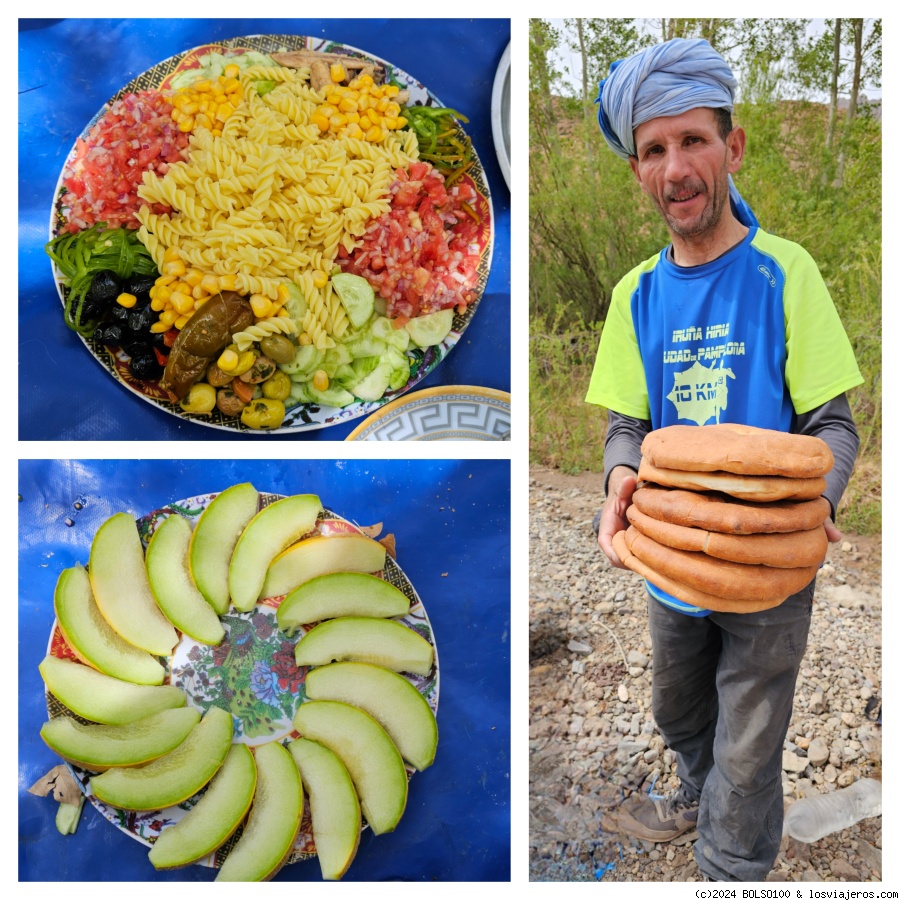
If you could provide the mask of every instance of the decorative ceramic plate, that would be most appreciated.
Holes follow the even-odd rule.
[[[510,425],[510,396],[507,392],[472,386],[431,387],[391,402],[369,417],[348,436],[346,440],[396,441],[401,440],[433,441],[444,440],[473,440],[488,441],[509,439]]]
[[[510,77],[510,45],[506,46],[496,73],[492,93],[492,101],[491,105],[493,138],[496,151],[501,170],[508,188],[511,188],[510,175],[510,154],[511,148],[510,115],[511,92]]]
[[[483,167],[473,146],[474,164],[462,178],[474,188],[476,196],[473,206],[479,222],[476,242],[479,254],[478,277],[474,299],[462,314],[455,314],[451,331],[441,343],[423,350],[410,350],[410,377],[406,385],[372,402],[357,401],[342,408],[303,404],[289,408],[280,428],[265,431],[247,428],[236,418],[222,415],[217,409],[208,415],[190,414],[183,411],[154,380],[138,380],[131,374],[129,357],[121,349],[104,345],[90,337],[80,337],[92,355],[116,380],[143,399],[173,415],[212,427],[251,434],[292,433],[330,426],[368,414],[412,388],[430,373],[456,344],[471,321],[487,284],[493,249],[493,218],[490,194]],[[182,71],[199,67],[200,57],[211,52],[241,52],[251,50],[266,53],[304,49],[343,54],[368,60],[385,68],[387,80],[391,79],[410,92],[409,105],[443,106],[436,96],[411,76],[378,57],[355,48],[322,38],[288,35],[257,35],[229,39],[219,43],[198,47],[160,62],[128,83],[89,122],[80,136],[84,140],[112,102],[131,92],[168,87],[173,77]],[[50,237],[55,238],[66,221],[62,213],[66,191],[62,181],[66,166],[75,156],[75,146],[64,164],[56,189],[50,224]],[[67,289],[55,265],[51,263],[58,292],[64,305]]]
[[[306,700],[305,683],[307,668],[294,665],[294,646],[316,623],[301,627],[293,639],[278,629],[275,613],[284,597],[267,597],[248,613],[239,613],[233,608],[221,618],[227,634],[220,645],[212,647],[182,635],[170,658],[164,660],[167,669],[165,682],[185,690],[189,704],[203,713],[212,706],[220,706],[233,714],[234,742],[252,745],[297,738],[291,722],[298,706]],[[162,830],[175,824],[197,803],[200,794],[176,806],[157,811],[135,812],[109,806],[93,795],[90,782],[91,773],[79,767],[67,764],[88,799],[107,820],[130,836],[149,847]],[[434,645],[431,624],[413,585],[389,554],[384,569],[379,575],[404,593],[411,601],[409,614],[400,620]],[[182,515],[193,523],[217,494],[207,494],[175,502],[136,520],[144,548],[161,522],[172,515]],[[427,677],[404,673],[406,678],[421,692],[436,715],[439,695],[439,663],[435,646],[434,667]],[[305,804],[302,825],[289,862],[294,862],[316,855],[308,804]],[[362,529],[328,510],[317,520],[316,533],[327,536],[344,533],[358,533]],[[60,631],[58,622],[54,620],[47,653],[59,658],[77,659]],[[214,853],[197,862],[218,869],[240,836],[240,831]],[[49,717],[67,715],[86,723],[45,690]],[[278,500],[280,495],[260,493],[260,508]]]

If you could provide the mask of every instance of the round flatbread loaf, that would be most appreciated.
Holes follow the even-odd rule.
[[[638,479],[672,487],[698,491],[718,491],[744,500],[771,501],[788,499],[799,500],[809,500],[821,495],[826,487],[825,477],[807,478],[792,478],[781,476],[745,475],[721,472],[696,472],[654,467],[645,457],[639,466]]]
[[[612,541],[615,551],[626,566],[655,586],[681,601],[701,609],[706,609],[721,612],[744,613],[756,612],[775,607],[788,598],[773,598],[763,601],[738,601],[725,599],[699,591],[677,582],[658,572],[634,555],[627,546],[624,530],[614,534]]]
[[[716,559],[701,553],[691,552],[670,548],[655,541],[631,526],[625,533],[626,543],[633,554],[655,570],[677,582],[714,596],[737,601],[767,601],[777,597],[783,600],[808,584],[816,574],[818,565],[788,569],[738,563]]]
[[[834,465],[833,455],[826,442],[814,436],[793,434],[743,425],[726,423],[702,426],[672,425],[650,432],[643,440],[641,450],[643,457],[658,468],[697,472],[724,472],[746,475],[783,476],[793,478],[810,478],[824,476]]]
[[[807,531],[823,524],[830,514],[830,503],[822,496],[806,501],[744,502],[723,494],[688,491],[647,484],[635,491],[631,500],[639,511],[655,519],[693,528],[699,528],[723,534],[745,535],[750,534]]]
[[[627,509],[627,518],[638,531],[663,545],[677,549],[702,553],[715,558],[739,563],[780,568],[794,568],[821,564],[827,554],[828,542],[822,524],[812,530],[770,534],[731,535],[660,521],[644,514],[633,505]]]

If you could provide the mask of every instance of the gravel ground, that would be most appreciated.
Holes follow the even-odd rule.
[[[646,614],[646,595],[637,574],[612,568],[597,547],[590,524],[603,499],[602,479],[595,475],[570,477],[551,470],[531,469],[530,490],[530,878],[534,881],[701,881],[693,856],[690,833],[669,844],[646,843],[618,832],[615,810],[633,791],[676,787],[673,754],[665,747],[652,719],[650,700],[652,657]],[[799,678],[793,718],[785,741],[783,784],[786,805],[803,796],[838,789],[862,777],[881,778],[880,696],[881,692],[881,539],[845,535],[842,544],[832,546],[819,578],[809,645]],[[808,845],[785,836],[769,882],[868,882],[881,880],[881,817],[875,817]]]

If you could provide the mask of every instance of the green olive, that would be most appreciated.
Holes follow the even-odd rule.
[[[286,400],[290,394],[291,386],[291,381],[289,376],[284,372],[280,370],[276,370],[274,374],[269,379],[262,383],[261,387],[263,396],[267,398],[282,401]]]
[[[293,361],[297,351],[297,347],[294,343],[284,336],[279,334],[274,334],[263,338],[260,342],[260,348],[263,354],[273,360],[279,363],[289,363]]]
[[[206,414],[212,411],[216,405],[216,390],[212,385],[205,383],[197,383],[192,386],[187,394],[180,402],[180,406],[184,411],[189,413]]]
[[[249,428],[258,429],[273,429],[279,427],[283,422],[286,412],[283,401],[263,397],[252,401],[241,411],[241,422]]]

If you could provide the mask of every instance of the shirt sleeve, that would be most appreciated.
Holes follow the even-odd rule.
[[[614,289],[606,319],[604,323],[597,354],[585,402],[599,405],[625,415],[640,419],[650,419],[650,408],[644,368],[632,317],[631,299],[641,274],[648,264],[646,263],[629,273]]]
[[[842,394],[809,411],[796,417],[794,433],[816,436],[824,440],[831,450],[835,460],[834,467],[826,476],[826,489],[824,495],[831,505],[832,521],[835,521],[836,510],[849,481],[857,454],[860,442],[846,395]]]
[[[791,257],[787,259],[784,298],[785,332],[787,352],[785,379],[795,411],[799,415],[810,412],[864,381],[856,362],[852,347],[826,285],[815,263],[806,251],[794,243]]]

